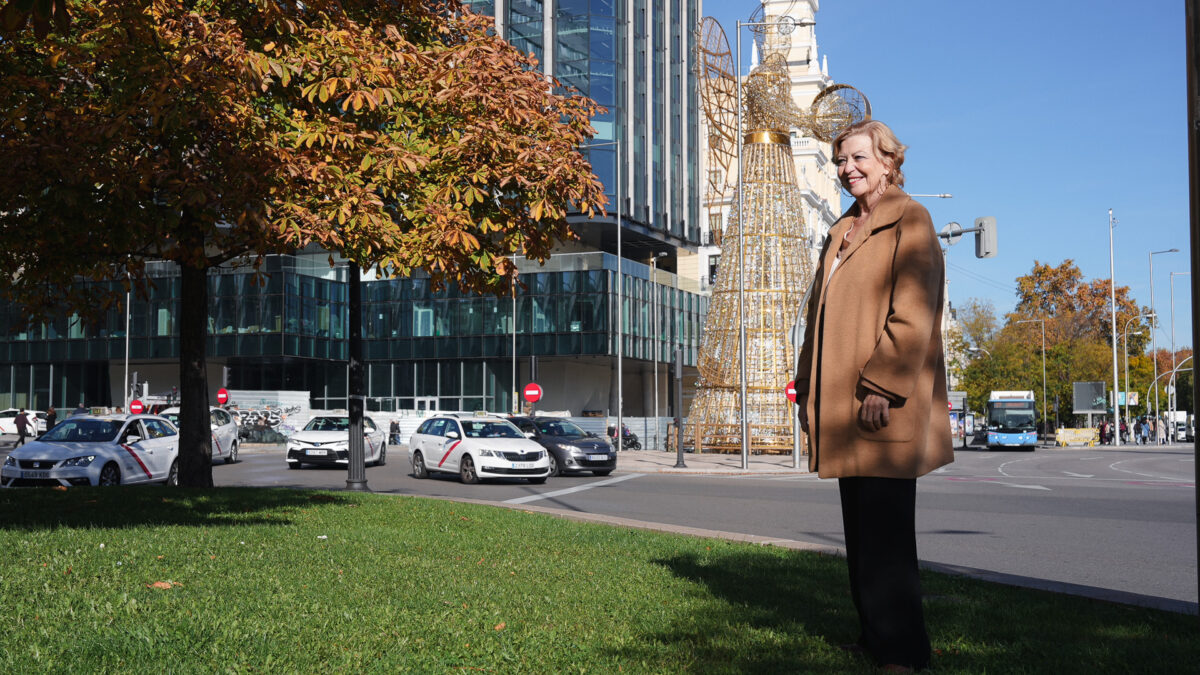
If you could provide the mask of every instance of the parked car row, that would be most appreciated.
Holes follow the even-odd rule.
[[[435,473],[457,475],[463,483],[476,483],[489,478],[520,478],[539,485],[551,476],[586,472],[605,477],[616,469],[616,452],[607,441],[565,419],[542,417],[506,417],[485,413],[438,414],[423,421],[410,438],[408,452],[413,477],[423,479]],[[178,482],[179,408],[171,408],[158,415],[133,414],[77,415],[66,418],[38,438],[12,450],[0,468],[0,485],[7,487],[115,485],[156,482],[174,486]],[[349,416],[316,416],[286,442],[285,460],[289,468],[349,465]],[[211,408],[210,417],[214,460],[236,461],[239,447],[238,428],[233,416],[221,408]],[[387,459],[388,433],[369,417],[363,417],[363,451],[367,464],[384,465]]]

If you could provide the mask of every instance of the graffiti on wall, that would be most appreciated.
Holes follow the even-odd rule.
[[[239,436],[244,442],[255,443],[283,443],[297,431],[296,424],[305,421],[300,405],[282,406],[263,405],[265,406],[248,408],[234,407],[229,412],[237,416],[239,423]]]

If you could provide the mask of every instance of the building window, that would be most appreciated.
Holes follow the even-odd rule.
[[[719,254],[709,256],[708,273],[709,285],[715,285],[721,256]]]

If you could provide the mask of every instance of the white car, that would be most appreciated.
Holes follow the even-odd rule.
[[[504,418],[478,414],[451,414],[432,417],[424,421],[410,439],[408,449],[414,478],[423,479],[436,472],[457,473],[463,483],[472,484],[486,478],[524,478],[535,484],[544,483],[550,472],[550,463],[546,450],[538,443],[529,439],[515,426]]]
[[[212,459],[214,463],[222,458],[225,464],[237,462],[239,446],[239,429],[234,416],[222,408],[210,407],[209,413],[212,436]],[[170,407],[159,413],[178,427],[180,411],[180,407]]]
[[[290,469],[297,469],[306,464],[332,466],[349,464],[349,435],[350,420],[348,416],[318,416],[311,419],[307,424],[288,439],[286,448],[286,460]],[[386,463],[387,441],[385,430],[378,427],[371,418],[363,416],[364,442],[364,457],[366,463],[381,466]]]
[[[10,408],[0,411],[0,434],[17,434],[15,419],[21,410],[17,408]],[[35,427],[27,429],[27,436],[34,437],[39,435],[46,430],[45,425],[45,412],[36,410],[26,410],[27,415],[31,414],[34,415]]]
[[[0,484],[6,487],[115,485],[160,482],[170,485],[178,485],[178,430],[170,421],[162,417],[149,415],[111,415],[103,416],[79,415],[63,420],[40,438],[15,448],[0,467]]]

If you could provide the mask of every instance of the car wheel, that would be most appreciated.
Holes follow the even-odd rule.
[[[468,455],[464,455],[461,461],[460,476],[462,483],[467,484],[475,484],[479,482],[479,477],[476,471],[472,458]]]
[[[419,452],[414,453],[412,463],[412,471],[414,478],[421,479],[428,478],[429,473],[424,463],[422,454]]]
[[[537,477],[535,478],[531,478],[527,479],[530,484],[540,485],[545,483],[548,477]]]
[[[291,469],[300,469],[301,467],[301,463],[299,462],[289,462],[288,464],[288,468]]]
[[[238,444],[235,440],[231,446],[230,450],[225,460],[225,464],[231,464],[236,462],[238,458]]]
[[[553,452],[548,452],[549,466],[550,471],[549,474],[550,477],[558,477],[560,474],[560,468],[557,459]]]
[[[103,486],[112,486],[121,484],[121,472],[117,464],[113,462],[109,462],[102,467],[100,473],[98,481],[98,485]]]
[[[164,485],[172,487],[177,487],[179,483],[178,470],[178,459],[172,461],[172,463],[168,472]]]
[[[601,471],[594,471],[592,472],[595,476],[602,477],[610,475],[613,472],[610,470],[605,470]]]
[[[384,466],[386,463],[386,454],[387,448],[386,443],[382,445],[381,444],[379,456],[376,462],[375,461],[375,466]]]

